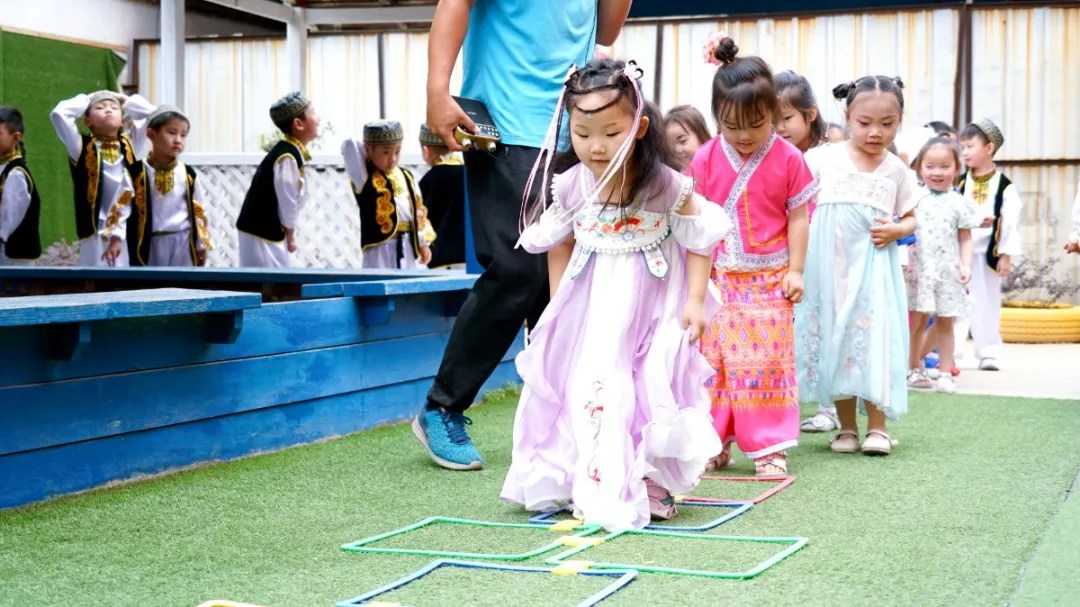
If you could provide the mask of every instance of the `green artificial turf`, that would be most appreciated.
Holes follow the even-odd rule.
[[[454,474],[431,465],[406,425],[382,428],[342,439],[195,470],[0,513],[0,605],[86,605],[193,606],[210,599],[226,599],[278,607],[329,605],[367,592],[421,568],[431,557],[344,552],[340,545],[396,529],[433,515],[524,523],[529,514],[497,499],[509,461],[514,396],[503,394],[471,412],[476,423],[469,428],[488,461],[485,471]],[[604,606],[705,605],[1001,605],[1012,596],[1027,606],[1077,587],[1060,564],[1062,555],[1074,554],[1080,527],[1077,500],[1061,501],[1080,464],[1080,402],[913,394],[910,414],[891,427],[900,444],[889,458],[830,454],[825,436],[806,436],[789,461],[795,484],[711,533],[725,535],[806,536],[811,544],[752,581],[733,581],[644,574]],[[454,573],[409,589],[408,601],[420,606],[507,604],[506,596],[540,605],[572,604],[581,598],[582,584],[546,580],[538,594],[515,594],[521,582],[511,575]],[[645,557],[658,562],[739,565],[754,556],[721,543],[708,547],[673,542],[667,547],[616,540],[602,546],[604,559]],[[461,547],[493,540],[453,525],[426,539]],[[742,457],[728,474],[752,474],[752,466]],[[533,546],[532,534],[507,547]],[[1018,592],[1021,567],[1032,560]],[[544,556],[520,563],[542,566]]]
[[[1080,483],[1074,483],[1072,490],[1048,528],[1042,540],[1025,569],[1020,586],[1010,603],[1014,607],[1075,606],[1080,596],[1080,496],[1076,495],[1080,487]]]

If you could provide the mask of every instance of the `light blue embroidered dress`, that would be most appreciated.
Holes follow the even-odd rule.
[[[795,311],[796,335],[796,363],[801,402],[827,403],[852,397],[859,398],[859,410],[865,413],[865,402],[872,402],[892,420],[907,411],[908,405],[906,378],[909,341],[906,293],[896,243],[878,249],[871,240],[869,231],[877,218],[901,217],[914,208],[913,185],[902,161],[891,153],[873,172],[860,172],[850,158],[847,142],[817,147],[806,154],[806,160],[820,185],[818,204],[812,219],[804,277],[805,295]]]

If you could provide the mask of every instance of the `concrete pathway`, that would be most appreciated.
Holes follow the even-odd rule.
[[[957,379],[958,393],[1035,398],[1051,398],[1075,400],[1080,404],[1080,344],[1006,344],[1000,364],[1002,368],[998,372],[979,371],[973,355],[973,344],[969,341],[962,350],[963,356],[956,362],[962,373]]]

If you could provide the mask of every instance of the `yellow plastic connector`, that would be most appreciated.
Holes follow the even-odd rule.
[[[604,543],[604,538],[593,538],[573,536],[563,536],[560,540],[561,544],[566,547],[576,547],[587,546],[594,547]]]
[[[564,561],[559,563],[557,569],[563,569],[575,571],[583,571],[592,568],[594,562],[590,561]]]
[[[550,530],[554,532],[560,532],[571,531],[583,525],[585,521],[575,519],[566,520],[560,521],[550,526]]]

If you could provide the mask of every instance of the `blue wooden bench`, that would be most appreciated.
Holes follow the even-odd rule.
[[[265,301],[301,300],[300,287],[307,284],[357,282],[402,278],[432,276],[434,272],[426,270],[390,270],[315,268],[175,268],[168,267],[118,268],[64,267],[31,266],[27,267],[0,267],[0,294],[17,295],[32,295],[177,287],[216,290],[254,292],[262,294]]]
[[[370,326],[388,323],[395,309],[395,299],[411,296],[430,294],[439,296],[432,301],[435,307],[432,311],[443,316],[455,316],[478,277],[461,273],[430,273],[421,277],[406,277],[389,280],[372,280],[349,282],[304,284],[299,291],[303,299],[322,299],[340,297],[349,297],[357,299],[364,324]]]
[[[243,310],[261,307],[262,298],[259,294],[190,289],[165,288],[143,290],[0,298],[0,327],[44,326],[49,359],[71,361],[91,340],[91,327],[94,322],[118,319],[173,316],[199,314],[205,317],[206,343],[226,344],[235,342],[243,325]]]

